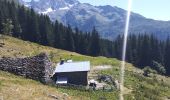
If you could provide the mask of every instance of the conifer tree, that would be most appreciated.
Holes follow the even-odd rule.
[[[18,15],[17,13],[18,21],[22,31],[20,37],[23,39],[28,40],[27,37],[27,31],[26,33],[27,29],[27,25],[26,27],[27,23],[27,15],[25,14],[27,14],[26,10],[24,6],[18,6]]]
[[[39,39],[40,44],[44,45],[48,45],[48,41],[47,36],[48,32],[46,23],[45,19],[46,18],[42,15],[41,14],[38,22],[39,22],[39,27],[40,37],[40,41]]]
[[[169,37],[166,41],[165,50],[165,56],[164,54],[165,64],[166,74],[169,75],[170,75],[170,60],[169,62],[170,56],[170,40]]]
[[[91,34],[91,39],[90,43],[91,41],[89,49],[89,54],[93,56],[99,56],[100,54],[100,39],[99,41],[100,38],[98,33],[95,28],[94,26],[92,33]]]
[[[66,33],[67,34],[66,37],[67,42],[66,45],[66,49],[71,51],[75,51],[75,46],[73,38],[73,32],[70,25],[68,25]]]
[[[7,20],[3,23],[2,24],[3,28],[2,31],[4,35],[11,35],[12,34],[12,30],[14,27],[12,24],[12,20],[8,19],[5,19]]]
[[[58,21],[56,21],[54,27],[54,34],[55,38],[54,42],[55,40],[54,45],[56,48],[60,48],[62,45],[61,40],[62,42],[61,37],[62,39],[61,34],[62,34],[59,28],[59,24]]]

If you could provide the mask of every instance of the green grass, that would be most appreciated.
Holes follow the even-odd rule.
[[[125,87],[129,88],[127,89],[132,89],[132,93],[130,94],[126,94],[125,96],[125,100],[164,100],[164,97],[169,97],[170,93],[170,84],[165,84],[164,82],[156,80],[158,79],[156,78],[149,78],[142,76],[144,75],[134,73],[131,71],[126,70],[125,75]],[[118,75],[120,73],[116,70],[114,70],[116,68],[112,68],[114,69],[112,70],[103,71],[100,73],[112,75],[114,77]]]
[[[33,80],[22,78],[24,77],[17,76],[6,72],[0,71],[0,97],[3,97],[4,99],[5,100],[55,100],[47,95],[50,94],[55,95],[60,98],[64,97],[63,96],[63,93],[59,92],[56,88],[44,85],[39,82]],[[76,98],[70,96],[66,98],[69,100],[76,99]]]
[[[67,93],[67,94],[81,98],[83,98],[80,100],[99,100],[99,98],[104,97],[108,100],[118,100],[118,94],[119,96],[118,92],[119,93],[118,91],[110,92],[95,91],[84,91],[72,89],[67,89],[59,88],[59,91],[62,92]]]
[[[33,56],[38,54],[42,52],[46,52],[48,54],[51,61],[56,64],[60,59],[61,58],[67,59],[71,57],[74,61],[91,61],[91,66],[93,67],[99,65],[111,65],[112,69],[105,70],[97,72],[100,74],[105,74],[110,75],[116,79],[119,79],[120,63],[122,63],[118,60],[113,58],[99,57],[92,57],[78,54],[73,52],[69,52],[64,50],[57,49],[50,47],[38,45],[38,44],[20,40],[15,38],[10,37],[6,37],[5,41],[5,45],[2,49],[0,46],[0,57],[22,57]],[[57,88],[55,87],[45,86],[38,82],[31,80],[26,79],[4,72],[0,72],[0,97],[2,93],[8,100],[13,100],[9,98],[15,98],[15,95],[12,95],[11,96],[11,92],[15,92],[19,94],[15,94],[17,95],[22,95],[24,96],[19,99],[26,99],[29,95],[30,97],[30,93],[27,94],[26,91],[30,87],[34,90],[35,86],[38,91],[35,90],[32,94],[30,98],[34,99],[38,96],[45,97],[47,98],[43,93],[45,90],[52,91],[52,93],[62,95],[61,93],[67,93],[72,100],[99,100],[100,97],[104,97],[108,100],[117,100],[119,96],[119,91],[108,92],[96,91],[97,92],[91,91],[86,91],[71,89]],[[156,75],[155,74],[156,78],[151,78],[145,77],[141,74],[136,74],[135,70],[141,71],[137,69],[132,65],[128,63],[126,64],[125,81],[125,86],[127,90],[131,90],[133,92],[126,93],[125,96],[125,100],[164,100],[164,99],[169,97],[170,95],[170,78],[164,77],[165,76]],[[18,92],[9,89],[14,88],[19,87],[22,88],[18,90]],[[165,81],[160,81],[163,80]],[[37,92],[39,91],[40,93]]]

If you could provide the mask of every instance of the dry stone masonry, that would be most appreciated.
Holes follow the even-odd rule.
[[[23,58],[5,58],[5,57],[1,59],[0,60],[0,70],[7,71],[11,73],[15,73],[14,74],[22,76],[28,78],[39,81],[43,83],[48,83],[46,82],[50,81],[50,76],[52,72],[52,69],[50,60],[49,60],[47,55],[44,53],[42,53],[38,55],[33,57]]]

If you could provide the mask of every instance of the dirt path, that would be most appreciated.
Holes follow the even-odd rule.
[[[94,70],[99,70],[97,71],[103,70],[107,70],[112,68],[112,66],[110,65],[104,65],[102,66],[96,66],[91,69]]]

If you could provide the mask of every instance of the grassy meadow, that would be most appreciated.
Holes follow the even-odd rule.
[[[92,91],[84,91],[72,89],[57,88],[52,86],[47,86],[33,80],[22,78],[24,77],[16,76],[14,75],[6,72],[0,71],[0,97],[3,96],[4,100],[52,100],[54,99],[48,95],[50,94],[58,96],[61,100],[63,99],[70,100],[100,100],[101,98],[105,98],[108,100],[118,100],[119,96],[119,91],[116,90],[112,92]],[[5,39],[5,45],[2,47],[0,47],[0,57],[24,57],[33,56],[38,54],[42,52],[46,52],[49,56],[50,60],[54,63],[54,65],[59,62],[60,58],[67,59],[72,58],[74,62],[75,61],[90,61],[91,63],[91,67],[106,65],[109,65],[113,67],[110,69],[98,71],[99,74],[105,74],[110,75],[116,79],[119,80],[119,76],[120,66],[121,61],[118,60],[114,58],[98,57],[92,57],[78,54],[73,52],[69,52],[64,50],[56,49],[51,47],[43,46],[37,44],[6,36]],[[153,77],[144,77],[142,74],[142,70],[136,68],[132,65],[128,63],[126,64],[125,81],[125,100],[163,100],[170,99],[170,78],[155,74]],[[64,95],[63,93],[69,94],[68,95],[67,97],[62,96]]]

